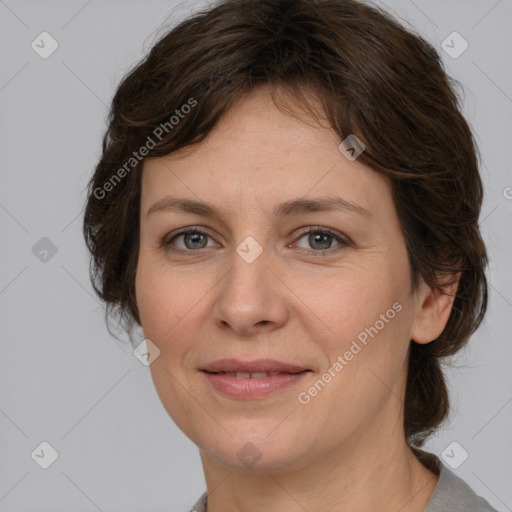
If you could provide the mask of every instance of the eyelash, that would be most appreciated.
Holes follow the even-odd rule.
[[[321,234],[330,236],[339,243],[336,247],[323,250],[318,250],[298,248],[309,255],[316,256],[324,256],[331,255],[341,249],[351,245],[351,241],[347,238],[341,236],[328,228],[317,226],[313,226],[300,233],[297,239],[297,241],[310,234]],[[172,244],[178,237],[189,234],[200,234],[212,238],[208,233],[198,228],[187,228],[175,234],[170,238],[166,237],[161,241],[160,246],[162,249],[169,250],[173,252],[188,255],[197,255],[206,248],[196,250],[173,248]]]

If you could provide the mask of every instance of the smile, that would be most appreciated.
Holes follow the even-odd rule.
[[[256,379],[268,377],[274,377],[281,374],[278,372],[251,372],[253,373],[247,372],[214,372],[218,375],[226,375],[230,377],[235,377],[238,379]]]
[[[307,374],[311,373],[308,369],[297,373],[275,372],[218,372],[214,373],[202,371],[209,385],[215,392],[227,397],[244,400],[263,398],[279,392],[298,384]]]

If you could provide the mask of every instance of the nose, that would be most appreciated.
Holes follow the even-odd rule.
[[[217,287],[218,291],[213,312],[215,324],[223,330],[231,330],[239,336],[250,336],[263,332],[267,333],[284,325],[288,319],[289,313],[287,288],[277,276],[277,272],[272,266],[264,251],[257,259],[249,263],[242,258],[237,252],[233,251],[231,270],[225,276]]]

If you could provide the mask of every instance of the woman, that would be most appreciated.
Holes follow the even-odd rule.
[[[156,43],[146,58],[124,78],[115,95],[101,158],[90,184],[83,229],[92,255],[92,275],[97,292],[130,332],[136,323],[143,328],[153,380],[165,410],[199,449],[208,489],[192,510],[210,512],[276,510],[317,512],[331,510],[414,512],[494,510],[421,445],[446,417],[450,401],[439,361],[457,352],[479,325],[487,307],[486,251],[477,226],[483,194],[474,139],[435,49],[419,37],[407,31],[384,12],[352,0],[227,0],[182,22]]]

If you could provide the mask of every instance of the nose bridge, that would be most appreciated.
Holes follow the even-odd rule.
[[[277,283],[274,275],[268,267],[272,266],[272,262],[263,246],[252,237],[247,237],[232,251],[229,271],[220,287],[215,306],[215,320],[224,325],[229,324],[234,330],[246,333],[251,332],[255,326],[271,323],[278,325],[282,324],[286,318],[286,306],[283,301],[283,296],[277,292]]]
[[[239,301],[246,302],[254,302],[258,300],[262,301],[262,296],[266,296],[269,291],[265,289],[268,284],[267,276],[270,272],[267,267],[269,263],[266,252],[261,245],[252,238],[248,237],[241,242],[235,249],[232,254],[230,263],[231,269],[227,276],[224,291],[231,295]]]

